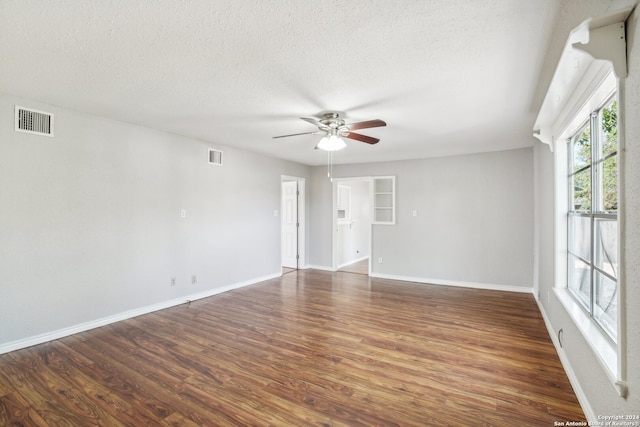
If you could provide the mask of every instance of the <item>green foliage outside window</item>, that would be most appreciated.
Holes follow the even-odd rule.
[[[601,183],[598,188],[602,193],[602,206],[592,206],[592,150],[590,126],[585,127],[573,143],[573,189],[574,189],[572,210],[577,211],[604,211],[616,211],[618,207],[618,191],[617,187],[618,175],[617,150],[617,104],[615,101],[601,110],[601,152],[595,154],[594,163],[599,162],[598,166],[601,170]]]
[[[618,209],[618,196],[617,185],[618,177],[617,152],[617,102],[614,101],[609,107],[602,109],[601,114],[601,125],[602,129],[601,134],[603,139],[602,144],[602,157],[605,158],[610,155],[614,156],[604,160],[602,168],[603,170],[602,180],[603,202],[603,210],[608,211],[613,211]]]
[[[574,172],[579,171],[574,176],[574,188],[573,209],[577,211],[591,211],[591,167],[584,168],[591,164],[591,140],[589,127],[586,127],[581,133],[579,138],[574,141],[573,154],[574,152],[573,160]]]

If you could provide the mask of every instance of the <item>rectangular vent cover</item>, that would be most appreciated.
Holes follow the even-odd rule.
[[[53,114],[17,106],[15,106],[15,131],[42,135],[52,137],[54,136],[54,131],[53,126],[54,122],[54,118]]]
[[[211,149],[209,149],[209,164],[220,165],[220,167],[223,163],[223,152],[219,150]]]

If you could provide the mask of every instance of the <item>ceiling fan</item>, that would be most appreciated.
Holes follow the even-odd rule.
[[[347,146],[341,138],[347,138],[373,145],[379,142],[379,139],[354,132],[352,131],[363,129],[386,126],[385,122],[378,119],[347,124],[338,111],[332,111],[320,113],[319,119],[307,117],[299,118],[318,127],[318,131],[291,134],[272,137],[275,139],[295,136],[316,134],[324,136],[316,146],[315,149],[321,149],[327,151],[337,151]]]

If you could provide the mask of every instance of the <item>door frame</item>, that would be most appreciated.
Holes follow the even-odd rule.
[[[281,175],[280,186],[280,209],[282,209],[283,194],[282,189],[282,183],[294,181],[298,183],[297,211],[298,221],[297,245],[298,261],[297,263],[298,269],[307,269],[306,258],[306,207],[305,184],[305,178],[285,175]],[[282,273],[282,247],[283,243],[282,238],[283,229],[282,224],[282,219],[281,217],[280,226],[280,248],[281,258],[280,256],[281,271]]]
[[[373,176],[354,176],[356,177],[333,178],[332,181],[332,271],[338,271],[338,217],[337,213],[338,191],[338,186],[341,182],[350,181],[361,181],[369,183],[369,196],[370,204],[369,208],[372,213],[373,206],[372,203],[373,185]],[[371,217],[371,221],[369,225],[369,257],[368,274],[370,277],[372,270],[373,242],[373,217]]]

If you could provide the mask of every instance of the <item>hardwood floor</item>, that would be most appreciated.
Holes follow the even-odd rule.
[[[283,275],[286,274],[297,271],[297,269],[283,266],[282,269],[282,273]]]
[[[368,258],[357,262],[343,267],[337,270],[343,272],[348,272],[369,275],[369,260]]]
[[[305,270],[276,279],[0,356],[0,425],[217,426],[230,425],[281,426],[552,426],[555,421],[581,421],[585,420],[531,295],[389,281],[351,273]]]

